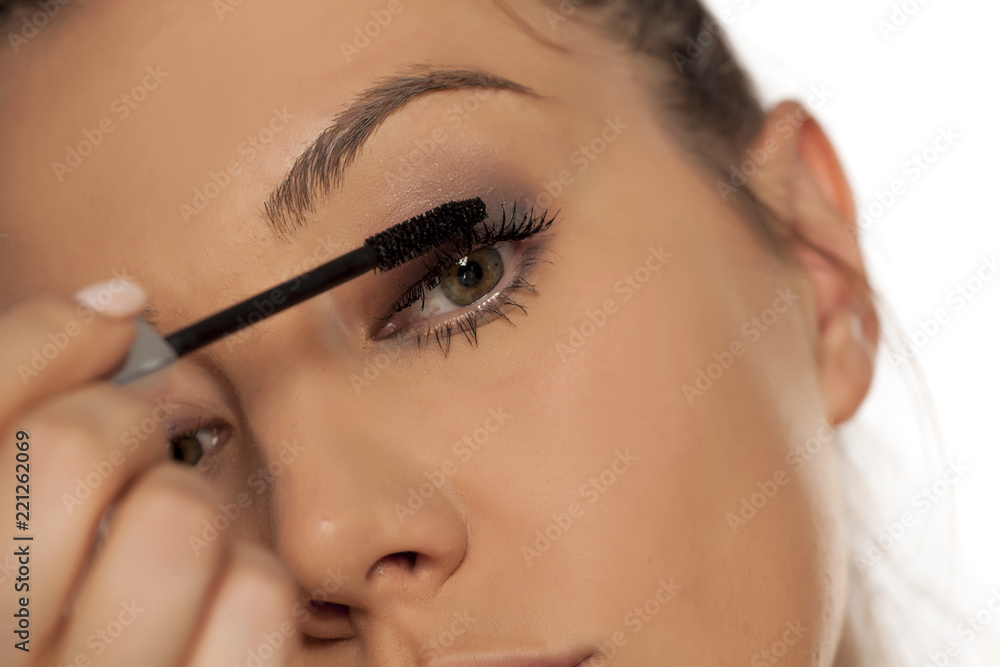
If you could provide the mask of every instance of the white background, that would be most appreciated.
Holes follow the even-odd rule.
[[[729,11],[727,33],[769,104],[788,97],[806,101],[813,86],[825,86],[833,97],[813,111],[837,148],[853,186],[859,211],[870,211],[861,240],[873,281],[904,334],[919,345],[914,358],[925,380],[911,378],[912,363],[893,365],[884,353],[873,392],[855,423],[843,431],[845,443],[875,493],[878,521],[891,523],[913,507],[913,495],[941,478],[949,459],[971,469],[921,521],[923,530],[907,531],[891,549],[911,563],[911,556],[944,550],[946,557],[913,566],[909,573],[956,614],[955,620],[918,620],[915,611],[906,638],[920,658],[906,664],[922,665],[948,641],[958,641],[963,650],[948,662],[952,665],[1000,665],[1000,616],[966,645],[955,633],[963,618],[985,607],[992,589],[1000,591],[1000,294],[1000,274],[984,284],[976,296],[959,310],[956,289],[974,277],[984,258],[1000,255],[1000,189],[996,162],[1000,153],[1000,3],[993,0],[706,0],[717,16]],[[949,128],[960,137],[917,177],[911,159],[932,148],[940,130]],[[926,409],[913,395],[925,385],[940,422],[940,441],[933,443],[934,428],[920,421]],[[879,211],[879,197],[898,179],[906,191]],[[926,323],[942,308],[949,320],[936,331]],[[934,335],[920,335],[922,321]]]

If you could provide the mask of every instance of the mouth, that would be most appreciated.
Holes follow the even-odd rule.
[[[586,667],[590,659],[596,654],[590,650],[585,650],[559,656],[523,653],[492,653],[458,656],[449,656],[436,659],[428,663],[428,667]]]

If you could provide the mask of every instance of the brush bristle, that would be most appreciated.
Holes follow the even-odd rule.
[[[365,240],[365,244],[375,250],[377,257],[377,270],[386,271],[424,255],[460,237],[471,238],[473,228],[487,218],[486,206],[482,199],[478,198],[449,202],[388,229]]]

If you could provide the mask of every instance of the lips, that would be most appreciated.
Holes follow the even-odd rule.
[[[429,663],[428,667],[581,667],[588,659],[594,655],[592,651],[580,651],[560,656],[533,655],[522,653],[495,653],[445,657]]]

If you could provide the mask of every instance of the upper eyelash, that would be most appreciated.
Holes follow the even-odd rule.
[[[463,257],[479,248],[495,245],[502,242],[519,241],[532,237],[547,230],[558,216],[558,211],[550,217],[547,209],[536,216],[533,207],[518,220],[517,215],[517,203],[515,202],[508,217],[506,208],[502,207],[502,218],[499,224],[486,224],[481,228],[474,229],[450,247],[435,250],[433,262],[424,264],[427,273],[391,305],[389,314],[381,319],[386,320],[420,300],[422,311],[427,293],[437,287],[445,270]]]
[[[194,436],[202,427],[202,417],[198,417],[195,427],[190,429],[186,429],[182,431],[173,425],[168,426],[166,435],[168,442]]]

